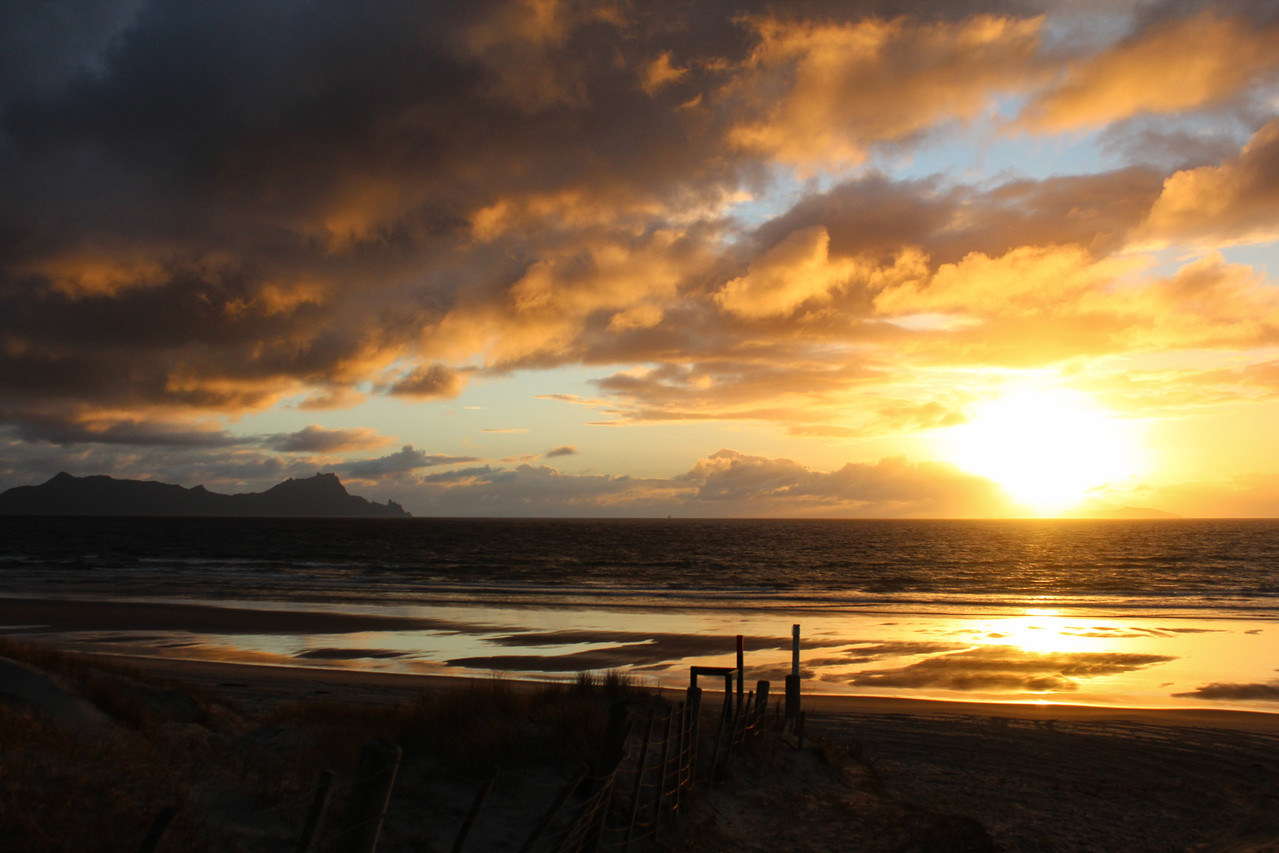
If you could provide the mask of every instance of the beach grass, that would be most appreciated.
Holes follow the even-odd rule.
[[[403,797],[428,796],[425,790],[438,782],[460,796],[499,769],[567,775],[590,760],[599,745],[609,702],[640,693],[625,677],[604,675],[526,690],[498,677],[461,684],[456,689],[424,691],[404,703],[368,704],[331,699],[284,703],[251,715],[213,692],[111,661],[0,639],[0,656],[47,675],[53,685],[102,712],[86,730],[68,724],[66,715],[44,713],[10,694],[0,705],[0,822],[9,850],[95,850],[135,849],[163,808],[179,808],[165,850],[272,849],[296,836],[318,778],[328,769],[349,780],[363,744],[372,739],[391,740],[404,750]],[[340,802],[347,789],[338,784],[335,799]]]
[[[497,678],[466,680],[155,659],[118,660],[0,639],[0,665],[19,665],[43,677],[62,700],[35,707],[0,680],[0,831],[6,850],[135,850],[163,808],[178,809],[163,851],[292,850],[321,777],[334,772],[327,838],[342,814],[364,743],[391,740],[403,754],[379,851],[447,849],[479,791],[497,779],[469,850],[515,850],[556,792],[599,752],[609,707],[619,699],[640,712],[672,704],[621,672],[586,673],[569,682],[539,685]],[[677,828],[663,839],[666,849],[855,851],[989,849],[1010,851],[1144,850],[1257,851],[1279,849],[1279,731],[1276,714],[944,703],[907,700],[805,696],[810,734],[802,751],[778,736],[687,803]],[[222,696],[221,684],[235,685],[235,702]]]

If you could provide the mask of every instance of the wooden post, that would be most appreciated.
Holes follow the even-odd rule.
[[[688,781],[690,785],[694,777],[700,746],[700,712],[701,692],[700,688],[690,688],[687,695],[687,707],[689,715],[688,738],[688,746],[689,755],[687,764]]]
[[[646,760],[652,734],[656,720],[655,715],[650,715],[647,728],[643,738],[638,760],[629,818],[623,846],[623,853],[629,849],[634,828],[638,813],[643,784]]]
[[[653,818],[655,824],[659,819],[667,798],[670,762],[670,748],[675,726],[676,715],[678,714],[682,722],[684,706],[681,702],[677,709],[668,709],[666,721],[666,732],[662,744],[659,779]]]
[[[619,764],[624,752],[625,743],[630,733],[631,725],[628,708],[624,702],[618,701],[611,705],[601,748],[595,768],[596,779],[591,787],[593,792],[602,782],[603,778],[613,773]]]
[[[574,791],[582,785],[587,775],[587,770],[582,770],[570,779],[556,797],[548,809],[539,820],[521,847],[518,853],[530,853],[536,845]]]
[[[737,711],[741,713],[744,691],[744,639],[743,635],[736,635],[736,643],[737,693],[736,697]]]
[[[157,815],[138,849],[138,853],[155,853],[163,842],[178,812],[178,807],[171,805],[163,807]]]
[[[451,848],[451,853],[461,853],[478,818],[480,812],[497,778],[497,771],[481,786]]]
[[[771,684],[768,680],[762,680],[757,682],[756,697],[756,709],[755,716],[757,725],[763,722],[767,709]]]
[[[798,716],[800,712],[800,670],[799,666],[800,626],[797,624],[792,626],[792,672],[786,679],[785,716],[787,722],[793,722]]]
[[[321,773],[296,849],[296,853],[310,853],[311,847],[322,819],[326,810],[334,774],[333,770],[326,770]]]
[[[336,853],[374,853],[395,780],[401,756],[401,749],[389,740],[371,739],[363,745],[344,825],[335,848]]]
[[[608,815],[608,798],[617,770],[624,755],[626,742],[633,727],[626,702],[616,701],[611,704],[601,749],[590,782],[588,796],[600,796],[594,815],[585,834],[583,850],[598,851],[602,846]]]
[[[689,688],[686,694],[689,698],[681,705],[677,747],[675,759],[675,783],[672,812],[679,814],[682,800],[682,791],[684,783],[686,756],[688,755],[689,745],[693,740],[691,729],[691,717],[692,709],[691,698],[693,690],[701,688]]]
[[[724,716],[731,716],[733,705],[733,695],[732,691],[733,679],[733,675],[731,671],[724,674],[724,697],[723,704],[721,709]]]

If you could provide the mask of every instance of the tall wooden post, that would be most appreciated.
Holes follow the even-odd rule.
[[[766,680],[757,681],[756,698],[756,706],[754,714],[754,723],[758,724],[762,721],[767,710],[770,690],[770,682]]]
[[[743,635],[736,635],[736,661],[737,675],[736,708],[737,714],[743,710],[744,682],[744,639]]]
[[[800,670],[799,666],[800,642],[800,625],[796,624],[792,628],[792,663],[791,674],[786,677],[785,692],[785,717],[788,722],[797,719],[800,712]]]

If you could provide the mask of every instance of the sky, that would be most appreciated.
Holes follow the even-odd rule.
[[[1279,6],[1265,0],[1229,2],[575,2],[109,2],[13,0],[0,8],[0,489],[42,482],[59,473],[153,479],[225,492],[261,491],[286,478],[336,472],[350,491],[427,516],[996,517],[1170,513],[1190,517],[1279,516]]]

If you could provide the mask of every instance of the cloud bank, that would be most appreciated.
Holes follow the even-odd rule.
[[[53,456],[110,472],[156,468],[258,478],[325,461],[353,478],[405,483],[408,472],[444,466],[455,479],[412,482],[423,507],[483,508],[500,493],[514,508],[662,506],[664,498],[624,474],[568,475],[547,468],[475,469],[485,457],[411,450],[379,460],[353,456],[397,440],[373,425],[246,435],[238,420],[285,408],[321,414],[366,405],[420,405],[459,398],[475,383],[567,367],[595,370],[593,390],[572,400],[609,425],[746,421],[790,435],[852,440],[913,434],[962,422],[974,395],[954,376],[1036,368],[1094,371],[1096,389],[1120,397],[1142,376],[1109,366],[1121,359],[1167,357],[1156,389],[1165,415],[1238,386],[1177,357],[1204,351],[1233,352],[1240,373],[1271,363],[1279,338],[1279,301],[1266,271],[1222,252],[1279,238],[1276,15],[1249,2],[1114,6],[1091,28],[1065,5],[996,2],[647,4],[506,0],[462,4],[398,3],[178,4],[124,1],[50,8],[12,3],[0,18],[0,398],[1,476],[15,483]],[[660,487],[725,512],[1000,512],[989,488],[933,463],[882,459],[820,474],[776,459],[714,454]],[[1007,169],[981,179],[899,166],[971,133],[1032,146],[1097,131],[1113,152],[1107,165],[1033,175]]]

